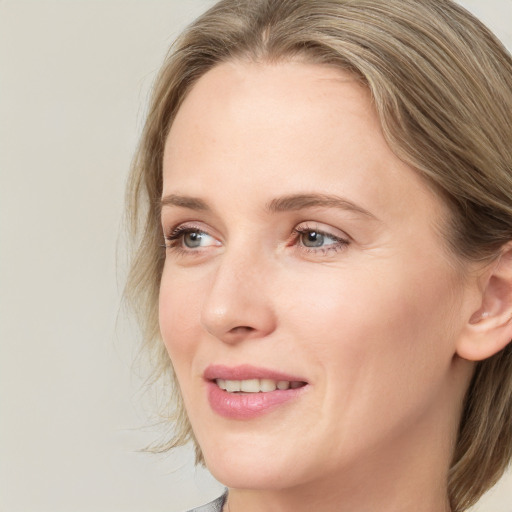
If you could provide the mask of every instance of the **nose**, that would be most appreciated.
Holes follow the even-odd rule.
[[[226,343],[236,343],[248,339],[264,338],[275,330],[277,321],[271,295],[271,278],[268,267],[262,262],[262,258],[252,257],[246,253],[229,255],[225,253],[214,272],[207,295],[202,305],[201,320],[204,329],[213,336]]]

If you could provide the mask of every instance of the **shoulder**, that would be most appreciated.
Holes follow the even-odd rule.
[[[221,512],[224,504],[227,497],[227,490],[222,496],[211,502],[202,506],[195,508],[187,512]]]

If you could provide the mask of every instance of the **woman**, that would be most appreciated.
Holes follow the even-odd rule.
[[[128,290],[141,317],[147,340],[157,351],[162,371],[175,378],[175,435],[161,450],[193,440],[198,458],[230,491],[207,509],[229,511],[465,511],[500,477],[512,457],[512,155],[512,60],[486,28],[455,3],[445,0],[223,0],[201,17],[181,36],[160,72],[131,178],[129,207],[135,233],[140,236]]]

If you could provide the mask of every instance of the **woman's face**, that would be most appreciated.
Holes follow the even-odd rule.
[[[458,369],[455,344],[470,313],[465,284],[455,270],[439,231],[446,209],[417,175],[391,152],[384,139],[367,91],[348,75],[329,67],[295,62],[270,65],[238,62],[219,65],[202,77],[187,96],[170,131],[165,150],[162,219],[167,248],[160,293],[160,329],[179,382],[190,421],[209,468],[220,481],[234,488],[286,488],[343,473],[384,469],[390,473],[408,461],[448,460],[452,432],[456,427],[458,407],[470,372]]]

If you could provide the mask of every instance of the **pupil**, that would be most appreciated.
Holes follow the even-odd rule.
[[[200,233],[196,232],[190,232],[185,235],[184,240],[184,244],[188,247],[190,248],[199,247],[201,243],[202,236]]]
[[[304,245],[308,247],[318,247],[322,246],[324,241],[324,236],[320,233],[316,233],[318,232],[311,231],[304,235],[303,240]]]

